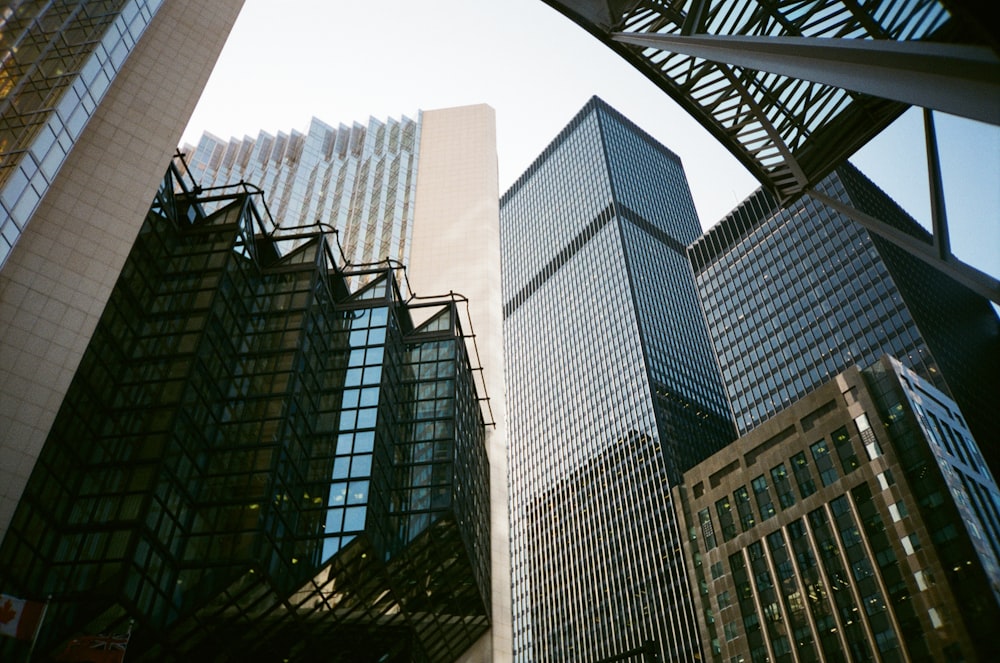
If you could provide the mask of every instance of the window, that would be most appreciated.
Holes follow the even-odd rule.
[[[866,414],[862,412],[862,414],[855,418],[855,423],[858,429],[859,433],[863,433],[865,430],[869,430],[871,427],[868,419]]]
[[[779,503],[784,510],[794,505],[795,499],[791,486],[787,470],[784,464],[780,464],[769,471],[771,475],[774,488],[778,496]]]
[[[717,595],[717,603],[719,610],[725,609],[731,605],[731,599],[730,595],[728,591],[724,591]]]
[[[710,509],[706,508],[700,511],[698,515],[703,537],[705,541],[705,547],[706,551],[715,548],[717,544],[713,523],[711,522]]]
[[[859,581],[872,576],[874,572],[868,559],[864,559],[864,558],[852,564],[852,570],[855,580]]]
[[[888,506],[893,522],[898,522],[908,515],[905,505],[901,500]]]
[[[882,450],[865,414],[862,414],[854,419],[869,459],[874,459],[882,455]],[[895,421],[891,415],[890,420]]]
[[[943,628],[944,624],[939,612],[936,608],[930,608],[928,611],[928,616],[930,619],[932,625],[934,629],[939,629]]]
[[[877,591],[869,595],[862,597],[862,604],[867,614],[870,616],[886,611],[886,605],[882,597],[880,592]]]
[[[796,480],[799,490],[801,498],[805,499],[816,492],[816,486],[811,474],[806,457],[804,452],[800,452],[791,459]]]
[[[806,535],[805,527],[802,520],[798,519],[789,523],[787,527],[788,535],[792,541],[803,539]]]
[[[936,530],[932,535],[934,541],[939,544],[945,544],[958,538],[958,531],[954,524],[949,524]]]
[[[711,565],[711,576],[713,580],[720,578],[724,573],[723,567],[723,563],[720,561]]]
[[[833,443],[842,466],[843,471],[846,476],[859,467],[860,463],[852,445],[848,431],[846,427],[841,427],[832,434]]]
[[[890,628],[883,631],[875,633],[875,637],[876,645],[880,652],[886,652],[898,647],[898,642],[895,634],[893,630]]]
[[[736,536],[736,530],[735,521],[733,516],[731,503],[728,497],[720,499],[716,503],[716,508],[723,534],[724,541],[728,541]]]
[[[896,561],[896,557],[891,547],[885,547],[876,551],[875,555],[877,563],[881,569],[891,564]]]
[[[839,477],[829,452],[829,448],[825,440],[821,440],[810,446],[814,461],[820,474],[822,485],[827,486],[835,482]]]
[[[742,529],[744,533],[754,526],[755,522],[753,511],[751,505],[748,491],[745,486],[742,486],[734,492],[734,499],[736,503]]]
[[[762,521],[766,521],[776,513],[773,503],[767,488],[766,478],[762,475],[753,480],[751,484],[753,488],[758,508]]]
[[[929,509],[937,508],[945,503],[945,500],[941,492],[936,490],[925,495],[919,500],[921,505]]]

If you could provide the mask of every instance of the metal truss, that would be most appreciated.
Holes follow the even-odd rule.
[[[1000,125],[1000,35],[987,2],[975,0],[548,0],[544,1],[595,35],[658,85],[722,143],[784,205],[800,197],[913,105]],[[946,235],[937,239],[939,268],[960,265],[948,252]],[[981,274],[988,288],[977,290],[997,302],[996,280]],[[943,205],[935,215],[935,232],[943,228]],[[940,204],[940,191],[932,191],[932,211]]]

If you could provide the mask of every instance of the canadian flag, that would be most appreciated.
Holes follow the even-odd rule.
[[[40,620],[44,603],[21,599],[0,593],[0,634],[9,636],[24,640],[32,640]]]

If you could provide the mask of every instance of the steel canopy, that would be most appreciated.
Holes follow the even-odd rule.
[[[997,35],[991,30],[985,3],[925,0],[543,0],[597,37],[657,84],[720,141],[784,205],[800,196],[897,118],[912,104],[1000,124],[1000,61],[996,53]]]

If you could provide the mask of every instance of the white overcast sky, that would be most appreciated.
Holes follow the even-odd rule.
[[[247,0],[209,83],[184,134],[182,142],[196,143],[203,130],[224,138],[307,129],[311,116],[333,125],[408,115],[415,118],[417,111],[486,102],[496,110],[501,194],[508,188],[593,94],[600,96],[682,158],[703,227],[711,227],[759,185],[725,149],[659,89],[586,32],[539,0],[287,0],[281,3]],[[954,254],[995,276],[1000,275],[1000,128],[935,114]],[[929,224],[921,113],[913,108],[852,160],[922,223]]]

